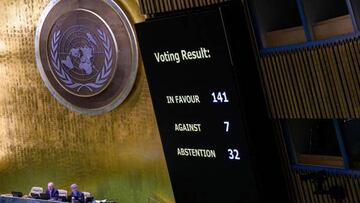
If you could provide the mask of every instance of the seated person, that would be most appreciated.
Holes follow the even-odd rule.
[[[48,196],[50,200],[57,200],[59,196],[59,192],[58,191],[55,187],[53,182],[49,182],[45,194],[48,195]]]
[[[84,196],[84,194],[82,192],[78,191],[78,186],[76,184],[72,184],[70,187],[72,192],[71,193],[69,200],[69,201],[73,201],[71,200],[73,199],[79,202],[83,203],[85,201]]]

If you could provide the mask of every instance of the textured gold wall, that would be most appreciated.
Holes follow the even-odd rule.
[[[182,10],[190,8],[194,8],[199,7],[212,5],[222,3],[230,0],[160,0],[162,1],[156,0],[139,0],[140,7],[142,13],[149,14],[161,13],[165,12]]]
[[[59,188],[69,189],[69,185],[74,182],[78,183],[81,190],[92,192],[97,198],[117,200],[119,202],[132,202],[136,203],[149,202],[149,197],[164,202],[174,202],[174,200],[158,132],[143,67],[141,66],[137,81],[132,93],[125,103],[113,111],[104,115],[95,117],[79,115],[71,112],[58,103],[50,94],[43,84],[35,64],[34,49],[34,34],[39,16],[49,0],[0,0],[0,153],[0,193],[8,193],[13,190],[20,191],[27,193],[31,186],[45,186],[48,181],[54,181]],[[123,0],[119,2],[126,10],[134,22],[142,21],[137,4],[134,0]]]

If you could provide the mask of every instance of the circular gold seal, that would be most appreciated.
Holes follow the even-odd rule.
[[[99,114],[110,111],[119,105],[126,99],[130,92],[136,79],[138,62],[138,52],[136,39],[133,28],[129,20],[121,8],[112,0],[95,0],[91,1],[79,0],[54,0],[48,5],[40,19],[36,32],[35,44],[37,65],[42,78],[45,84],[55,98],[61,103],[70,109],[77,112],[85,114]]]

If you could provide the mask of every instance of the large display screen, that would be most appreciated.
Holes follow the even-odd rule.
[[[239,67],[235,65],[224,23],[224,17],[221,9],[216,8],[188,13],[182,15],[152,20],[136,25],[141,50],[161,138],[176,201],[181,203],[230,202],[258,202],[258,191],[251,162],[251,158],[248,147],[247,136],[242,110],[244,107],[238,84],[236,69],[249,67]],[[248,58],[244,56],[244,65]]]

